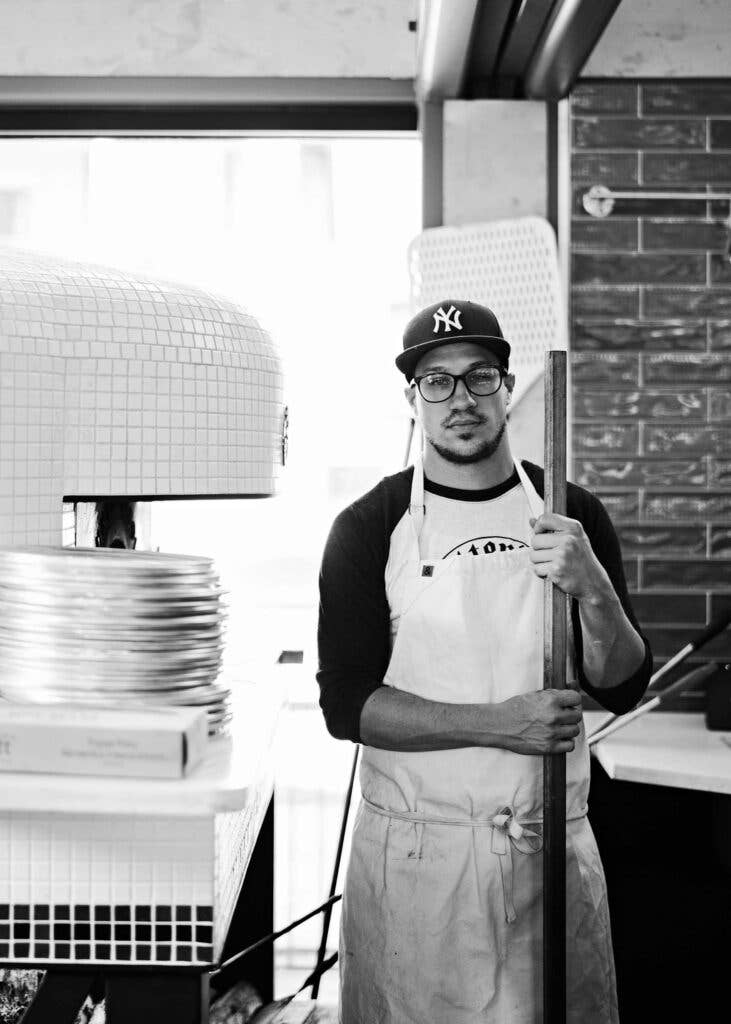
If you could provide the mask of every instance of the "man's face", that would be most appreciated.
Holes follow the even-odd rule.
[[[415,384],[406,389],[407,399],[422,428],[427,443],[448,461],[461,464],[477,462],[490,458],[498,449],[506,426],[507,410],[515,377],[511,373],[504,378],[498,391],[486,397],[476,396],[467,391],[464,381],[459,381],[451,398],[436,404],[424,401]],[[415,378],[431,372],[445,372],[457,375],[464,374],[475,368],[500,365],[496,356],[480,345],[467,341],[436,347],[423,356],[416,366]]]

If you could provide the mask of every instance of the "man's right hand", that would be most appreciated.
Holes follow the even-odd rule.
[[[570,752],[575,747],[574,739],[580,732],[580,724],[582,719],[580,694],[574,690],[545,689],[516,696],[494,706],[501,739],[500,746],[519,754],[540,755]]]

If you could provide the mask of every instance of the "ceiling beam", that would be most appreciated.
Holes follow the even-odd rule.
[[[556,0],[555,4],[524,74],[524,93],[528,98],[555,100],[563,98],[568,94],[619,5],[620,0]]]
[[[475,18],[478,7],[478,0],[422,0],[419,22],[419,36],[415,90],[418,99],[424,103],[459,97],[462,92]]]

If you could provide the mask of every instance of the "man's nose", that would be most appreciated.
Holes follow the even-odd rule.
[[[455,387],[455,391],[452,397],[452,402],[459,405],[474,406],[478,405],[475,398],[469,391],[464,380],[458,380]]]

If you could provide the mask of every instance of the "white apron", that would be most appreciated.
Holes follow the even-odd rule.
[[[356,817],[342,911],[340,953],[340,1024],[538,1024],[542,1019],[542,758],[489,747],[406,753],[364,746],[360,777],[363,798]],[[536,577],[526,548],[484,556],[421,560],[418,542],[424,513],[423,466],[416,460],[409,511],[413,529],[388,596],[395,639],[384,683],[432,700],[457,703],[501,702],[512,696],[543,688],[543,582]],[[567,1024],[618,1024],[613,958],[604,874],[587,816],[589,757],[583,725],[574,750],[567,757]],[[544,505],[519,463],[515,464],[527,498],[525,536],[529,535],[528,515],[541,515]],[[577,686],[571,660],[569,685]]]

